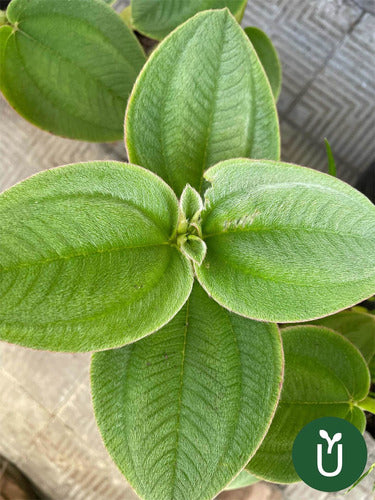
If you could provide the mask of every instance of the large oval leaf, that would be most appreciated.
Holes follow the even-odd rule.
[[[315,324],[327,327],[336,331],[343,335],[360,350],[367,363],[370,363],[375,354],[375,316],[367,313],[353,310],[349,310],[338,313],[338,314],[317,320],[313,323]]]
[[[135,80],[145,61],[145,55],[136,38],[111,7],[100,0],[76,0],[69,2],[58,0],[12,0],[6,12],[9,25],[0,28],[0,88],[11,105],[25,118],[41,128],[56,134],[72,138],[93,141],[110,141],[122,139],[123,134],[123,122],[127,100]]]
[[[157,173],[179,194],[188,183],[199,191],[201,190],[203,171],[219,161],[236,157],[245,157],[277,159],[279,155],[279,138],[277,114],[269,83],[257,56],[247,37],[227,9],[200,13],[180,27],[155,50],[138,79],[128,103],[126,123],[126,142],[130,161],[143,166]]]
[[[172,321],[156,334],[124,348],[94,354],[92,368],[92,388],[95,413],[104,441],[112,457],[129,482],[140,496],[146,500],[161,500],[210,499],[228,484],[246,463],[247,457],[253,455],[268,427],[278,399],[282,368],[281,344],[276,326],[252,321],[231,314],[211,300],[197,284],[188,302]]]
[[[227,7],[240,22],[248,0],[184,0],[183,2],[180,0],[131,0],[132,23],[135,29],[147,36],[154,39],[161,40],[179,25],[193,16],[198,12],[210,9],[219,9]]]
[[[40,173],[0,195],[0,339],[30,347],[66,351],[82,351],[102,349],[129,343],[154,331],[170,320],[184,304],[190,292],[193,280],[191,265],[169,241],[176,228],[178,213],[177,199],[170,188],[152,173],[139,167],[113,162],[98,162],[68,166]]]
[[[375,289],[375,207],[366,197],[348,185],[330,176],[310,169],[283,163],[239,159],[220,163],[204,175],[213,186],[206,191],[206,207],[202,214],[203,237],[207,246],[207,255],[202,265],[196,267],[198,279],[214,299],[234,312],[256,319],[279,322],[305,321],[333,313],[341,309],[347,308],[373,294]]]
[[[309,326],[289,327],[282,331],[282,336],[285,359],[285,374],[281,396],[277,411],[270,428],[261,446],[247,467],[255,475],[273,482],[287,483],[300,480],[295,471],[292,461],[292,447],[297,434],[306,424],[317,418],[331,416],[343,418],[354,424],[362,433],[365,429],[366,421],[364,414],[356,404],[367,396],[369,388],[369,373],[365,362],[359,352],[348,340],[336,333],[323,327]]]

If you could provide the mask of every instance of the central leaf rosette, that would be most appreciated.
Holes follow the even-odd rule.
[[[206,245],[202,238],[201,219],[201,212],[203,208],[203,202],[197,191],[189,185],[187,185],[182,194],[180,202],[180,214],[177,229],[176,244],[183,254],[194,262],[200,265],[203,261],[205,257],[207,249]]]

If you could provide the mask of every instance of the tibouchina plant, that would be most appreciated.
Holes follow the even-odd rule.
[[[240,21],[247,2],[243,0],[184,0],[182,10],[181,3],[174,0],[161,0],[155,1],[135,0],[118,16],[110,6],[112,0],[77,0],[66,2],[59,0],[11,0],[6,12],[0,11],[0,89],[14,109],[32,123],[55,134],[75,139],[102,142],[122,139],[124,113],[127,101],[133,85],[146,60],[145,53],[132,30],[137,30],[145,35],[153,36],[157,33],[149,33],[149,26],[158,27],[159,40],[175,27],[200,10],[228,7]],[[272,89],[278,94],[281,80],[280,69],[277,55],[268,37],[257,28],[247,28],[246,32],[251,39],[269,77]]]
[[[366,361],[355,346],[328,325],[289,326],[280,333],[277,324],[312,321],[358,303],[375,293],[375,208],[365,196],[330,175],[280,161],[278,121],[272,89],[253,46],[228,9],[201,12],[176,29],[154,51],[137,80],[128,103],[124,130],[130,164],[99,162],[70,165],[40,173],[0,195],[0,338],[29,347],[62,351],[95,351],[92,362],[92,394],[97,421],[109,453],[140,497],[146,500],[209,500],[228,485],[235,487],[261,479],[287,483],[298,480],[292,464],[291,449],[296,433],[312,419],[327,415],[347,418],[363,432],[370,377]]]

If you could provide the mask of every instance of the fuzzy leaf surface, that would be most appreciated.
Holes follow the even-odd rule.
[[[367,394],[369,389],[369,373],[365,361],[357,349],[346,339],[332,330],[316,326],[298,326],[288,328],[282,331],[282,336],[285,360],[285,368],[284,381],[279,405],[269,430],[258,451],[247,467],[250,472],[261,478],[274,482],[288,483],[300,480],[295,471],[292,460],[292,447],[297,434],[305,425],[315,419],[327,416],[344,418],[355,425],[363,433],[366,423],[364,414],[357,405]]]
[[[277,100],[280,94],[281,89],[282,77],[281,66],[277,52],[270,38],[263,31],[256,27],[249,27],[244,29],[251,42],[254,47],[268,77],[275,100]]]
[[[233,490],[246,487],[256,483],[260,480],[254,476],[246,469],[245,469],[240,472],[240,474],[224,489],[227,490]]]
[[[372,295],[375,289],[375,206],[363,195],[345,183],[331,176],[304,167],[278,162],[239,159],[221,163],[205,172],[205,178],[213,185],[205,193],[205,208],[201,213],[203,238],[207,246],[207,255],[202,265],[196,267],[198,280],[213,298],[225,307],[237,313],[254,319],[277,322],[301,322],[324,316],[349,307]]]
[[[187,183],[201,193],[203,173],[207,168],[222,160],[239,157],[279,159],[279,136],[277,112],[269,83],[256,53],[246,36],[228,10],[201,12],[180,27],[158,46],[150,58],[136,83],[128,104],[126,123],[126,143],[130,161],[152,170],[164,179],[179,196]]]
[[[203,261],[205,257],[207,249],[205,242],[200,239],[201,238],[194,236],[189,236],[189,238],[183,243],[181,247],[181,251],[190,259],[194,262],[200,265]]]
[[[169,241],[176,228],[178,216],[178,202],[172,190],[154,174],[140,167],[113,162],[95,162],[67,166],[40,173],[0,195],[0,339],[34,348],[65,351],[89,351],[124,345],[155,331],[171,319],[183,305],[189,296],[193,280],[190,262]]]
[[[178,26],[199,12],[211,9],[217,9],[228,8],[239,22],[241,20],[248,0],[184,0],[182,3],[181,0],[132,0],[131,3],[133,25],[138,31],[147,36],[154,39],[161,40]]]
[[[183,191],[181,196],[180,203],[181,211],[187,221],[192,221],[192,219],[200,213],[203,207],[203,203],[201,198],[197,191],[189,185],[186,185]]]
[[[268,427],[277,403],[282,374],[282,355],[280,338],[276,325],[256,322],[232,314],[219,306],[196,284],[188,301],[173,320],[152,336],[124,348],[94,354],[92,365],[92,387],[94,408],[98,424],[108,451],[121,471],[140,497],[146,500],[182,500],[191,499],[210,500],[231,481],[257,449]]]
[[[12,0],[7,10],[7,17],[11,26],[0,27],[0,88],[9,103],[25,118],[39,127],[55,134],[75,139],[101,142],[119,140],[123,137],[123,123],[127,100],[135,80],[145,61],[145,55],[135,36],[109,5],[101,0],[76,0],[67,2],[59,0]]]

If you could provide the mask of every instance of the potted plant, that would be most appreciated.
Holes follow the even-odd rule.
[[[297,481],[290,451],[296,434],[308,422],[320,416],[338,416],[349,420],[363,432],[370,385],[369,369],[360,351],[348,340],[324,324],[290,326],[280,331],[278,323],[310,322],[353,306],[375,293],[375,207],[364,195],[332,176],[280,161],[279,129],[275,101],[279,87],[277,57],[266,48],[263,58],[268,77],[258,55],[271,42],[252,29],[246,35],[228,9],[201,11],[171,32],[155,49],[138,76],[128,100],[125,121],[125,142],[130,163],[96,162],[69,165],[37,174],[0,195],[0,339],[34,348],[70,352],[93,351],[92,374],[93,403],[98,425],[110,454],[136,492],[144,499],[211,499],[241,473],[241,481],[255,481],[254,477],[277,482]],[[64,10],[58,0],[12,0],[0,31],[0,84],[5,96],[23,116],[62,135],[95,140],[117,139],[130,82],[145,61],[140,46],[125,24],[100,0],[81,0]],[[73,25],[79,36],[70,47],[63,43],[62,32]],[[82,47],[80,37],[88,41],[89,51]],[[105,22],[98,24],[97,13],[103,13]],[[92,43],[97,43],[98,51],[92,55]],[[124,59],[125,44],[131,48]],[[41,15],[49,21],[41,26]]]

